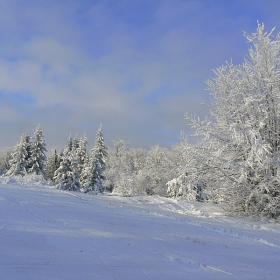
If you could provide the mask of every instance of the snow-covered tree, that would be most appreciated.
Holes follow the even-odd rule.
[[[63,155],[61,159],[60,164],[57,170],[55,171],[54,176],[54,183],[58,189],[60,189],[74,191],[78,190],[80,187],[79,177],[75,171],[75,169],[73,172],[73,162],[71,161],[71,157],[67,156],[68,155]]]
[[[81,191],[86,193],[89,192],[97,194],[98,193],[102,193],[103,191],[103,187],[102,182],[100,176],[101,170],[97,163],[87,157],[85,161],[83,169],[80,176],[81,190]]]
[[[73,148],[73,139],[71,135],[71,133],[68,139],[68,143],[67,144],[61,152],[61,159],[64,155],[65,158],[65,156],[69,157],[71,155]]]
[[[78,173],[81,174],[81,173],[84,168],[84,164],[87,162],[89,155],[88,156],[87,145],[88,143],[86,133],[83,138],[79,139],[79,144],[75,150],[77,162]]]
[[[210,117],[203,121],[186,115],[196,130],[196,135],[202,136],[203,139],[196,150],[197,161],[201,170],[208,179],[207,186],[218,187],[223,191],[216,195],[222,195],[227,203],[234,211],[274,218],[280,215],[279,155],[280,145],[280,35],[272,37],[273,29],[270,33],[264,32],[264,24],[258,24],[257,32],[250,35],[243,33],[247,39],[254,46],[249,50],[249,54],[242,65],[234,65],[232,61],[214,71],[215,77],[207,82],[210,91],[213,97],[210,109]]]
[[[54,181],[54,175],[55,171],[59,168],[60,164],[59,156],[58,155],[56,149],[54,149],[53,152],[53,154],[48,158],[45,169],[46,174],[48,179],[52,181]]]
[[[13,148],[6,148],[0,155],[0,175],[4,174],[8,173],[7,172],[10,168],[11,167],[9,162],[12,158]]]
[[[176,198],[182,198],[189,201],[203,201],[207,199],[207,195],[204,192],[204,187],[202,182],[201,181],[197,183],[191,181],[189,177],[187,172],[185,172],[177,178],[175,178],[167,182],[167,186],[168,186],[167,192],[171,197]]]
[[[102,172],[106,169],[106,160],[108,156],[108,152],[107,151],[108,149],[105,144],[104,139],[102,127],[102,123],[96,133],[96,138],[94,148],[91,150],[93,161],[97,163],[100,167]]]
[[[71,176],[72,180],[71,189],[72,190],[78,190],[80,187],[80,177],[79,168],[78,159],[76,153],[72,153],[70,157],[69,157],[71,172],[68,174]],[[72,188],[74,186],[76,187]]]
[[[136,194],[144,194],[148,195],[157,194],[166,196],[167,187],[166,184],[170,179],[180,175],[181,169],[178,173],[177,162],[177,158],[173,157],[171,151],[166,148],[163,148],[157,145],[153,147],[148,151],[141,149],[127,149],[127,143],[123,140],[119,139],[114,142],[114,149],[109,149],[107,165],[105,172],[106,179],[104,182],[105,189],[127,196],[130,196]]]
[[[60,163],[59,168],[55,171],[54,176],[54,182],[57,187],[57,188],[67,190],[78,190],[80,187],[80,183],[79,178],[80,174],[78,172],[78,164],[76,152],[76,148],[73,145],[73,141],[71,135],[70,136],[68,142],[66,146],[63,150],[60,156]]]
[[[72,148],[73,150],[77,150],[79,148],[80,144],[80,140],[78,136],[78,132],[75,136],[75,137],[72,142]]]
[[[138,176],[143,182],[143,178],[146,178],[146,185],[144,186],[146,195],[156,194],[165,195],[167,190],[166,183],[175,175],[171,173],[170,151],[166,148],[161,147],[158,145],[154,146],[148,151],[144,168],[143,168]]]
[[[125,196],[130,196],[137,193],[144,193],[143,180],[138,175],[145,163],[146,151],[141,149],[127,149],[127,143],[121,139],[113,140],[114,148],[108,150],[108,156],[106,164],[106,169],[104,173],[106,180],[103,181],[104,183],[105,190],[110,191],[121,194]]]
[[[21,140],[20,141],[15,147],[11,155],[11,159],[9,162],[10,168],[5,175],[10,176],[14,176],[19,175],[24,176],[27,174],[29,166],[30,154],[31,148],[30,137],[28,133],[26,132],[21,136]]]
[[[68,157],[63,157],[60,163],[60,164],[59,168],[55,171],[54,176],[54,181],[55,185],[58,189],[69,190],[77,190],[77,186],[75,184],[75,180],[73,180],[73,174],[71,168],[71,163]]]
[[[126,146],[127,144],[124,140],[120,139],[116,139],[118,140],[113,140],[114,148],[108,150],[108,156],[106,164],[106,169],[103,174],[106,179],[105,181],[104,179],[104,184],[105,190],[109,191],[113,191],[114,190],[122,193],[123,187],[122,178],[129,178],[125,175],[127,174],[126,169],[127,171],[126,164],[126,156],[127,150]]]
[[[35,131],[33,140],[31,143],[31,156],[29,160],[29,167],[30,167],[28,171],[30,174],[41,175],[45,178],[46,178],[45,169],[47,158],[45,153],[47,152],[46,146],[43,135],[43,130],[38,126]]]

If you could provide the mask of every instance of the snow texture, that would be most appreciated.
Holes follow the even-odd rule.
[[[28,176],[15,178],[0,178],[0,279],[54,280],[59,279],[111,279],[169,279],[279,279],[280,267],[280,225],[252,221],[248,219],[229,218],[224,215],[221,206],[205,203],[182,201],[156,196],[148,196],[122,197],[114,195],[94,195],[58,190],[48,185],[38,177],[32,180]]]

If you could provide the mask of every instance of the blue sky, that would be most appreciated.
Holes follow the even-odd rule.
[[[12,146],[17,142],[23,132],[28,131],[31,135],[39,123],[44,131],[48,149],[61,148],[66,144],[69,133],[83,135],[86,131],[89,141],[89,147],[93,146],[96,131],[102,121],[107,146],[111,146],[114,139],[121,138],[129,142],[131,147],[148,148],[157,144],[170,147],[174,143],[179,142],[181,129],[190,134],[192,133],[183,115],[187,112],[203,116],[207,113],[207,108],[200,103],[209,103],[209,94],[206,90],[205,81],[213,76],[211,69],[219,67],[232,58],[235,64],[241,63],[246,55],[249,47],[242,31],[253,33],[257,27],[257,21],[264,22],[268,32],[275,26],[277,34],[280,30],[280,0],[274,0],[138,0],[54,0],[1,0],[0,5],[0,149]]]

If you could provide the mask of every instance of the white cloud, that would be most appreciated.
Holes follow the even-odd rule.
[[[39,122],[50,134],[49,139],[56,139],[60,143],[66,140],[67,131],[83,133],[85,129],[94,131],[102,120],[108,137],[121,137],[129,140],[136,145],[149,145],[169,142],[176,132],[187,128],[187,123],[184,119],[184,112],[204,114],[204,107],[199,104],[208,100],[204,80],[212,75],[210,69],[220,66],[226,59],[235,58],[238,63],[242,60],[248,47],[242,36],[242,29],[249,30],[245,27],[256,25],[255,13],[244,15],[239,8],[249,7],[240,0],[230,6],[201,1],[153,1],[145,3],[151,8],[146,15],[141,9],[142,1],[136,1],[129,6],[126,1],[101,1],[94,3],[85,1],[35,1],[5,0],[0,2],[0,97],[2,92],[9,101],[1,104],[4,114],[1,121],[18,128],[17,116],[21,116],[22,126],[33,127]],[[266,13],[276,17],[272,6],[265,8]],[[26,98],[25,104],[18,95]],[[29,98],[33,102],[28,104]]]

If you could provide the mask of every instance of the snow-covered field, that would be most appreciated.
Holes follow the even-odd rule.
[[[221,207],[199,203],[178,202],[172,199],[143,196],[127,198],[110,195],[92,195],[75,192],[61,191],[32,182],[21,184],[17,181],[0,178],[0,280],[24,279],[29,280],[76,279],[142,279],[246,279],[280,279],[280,229],[279,225],[256,222],[250,220],[224,217]]]

